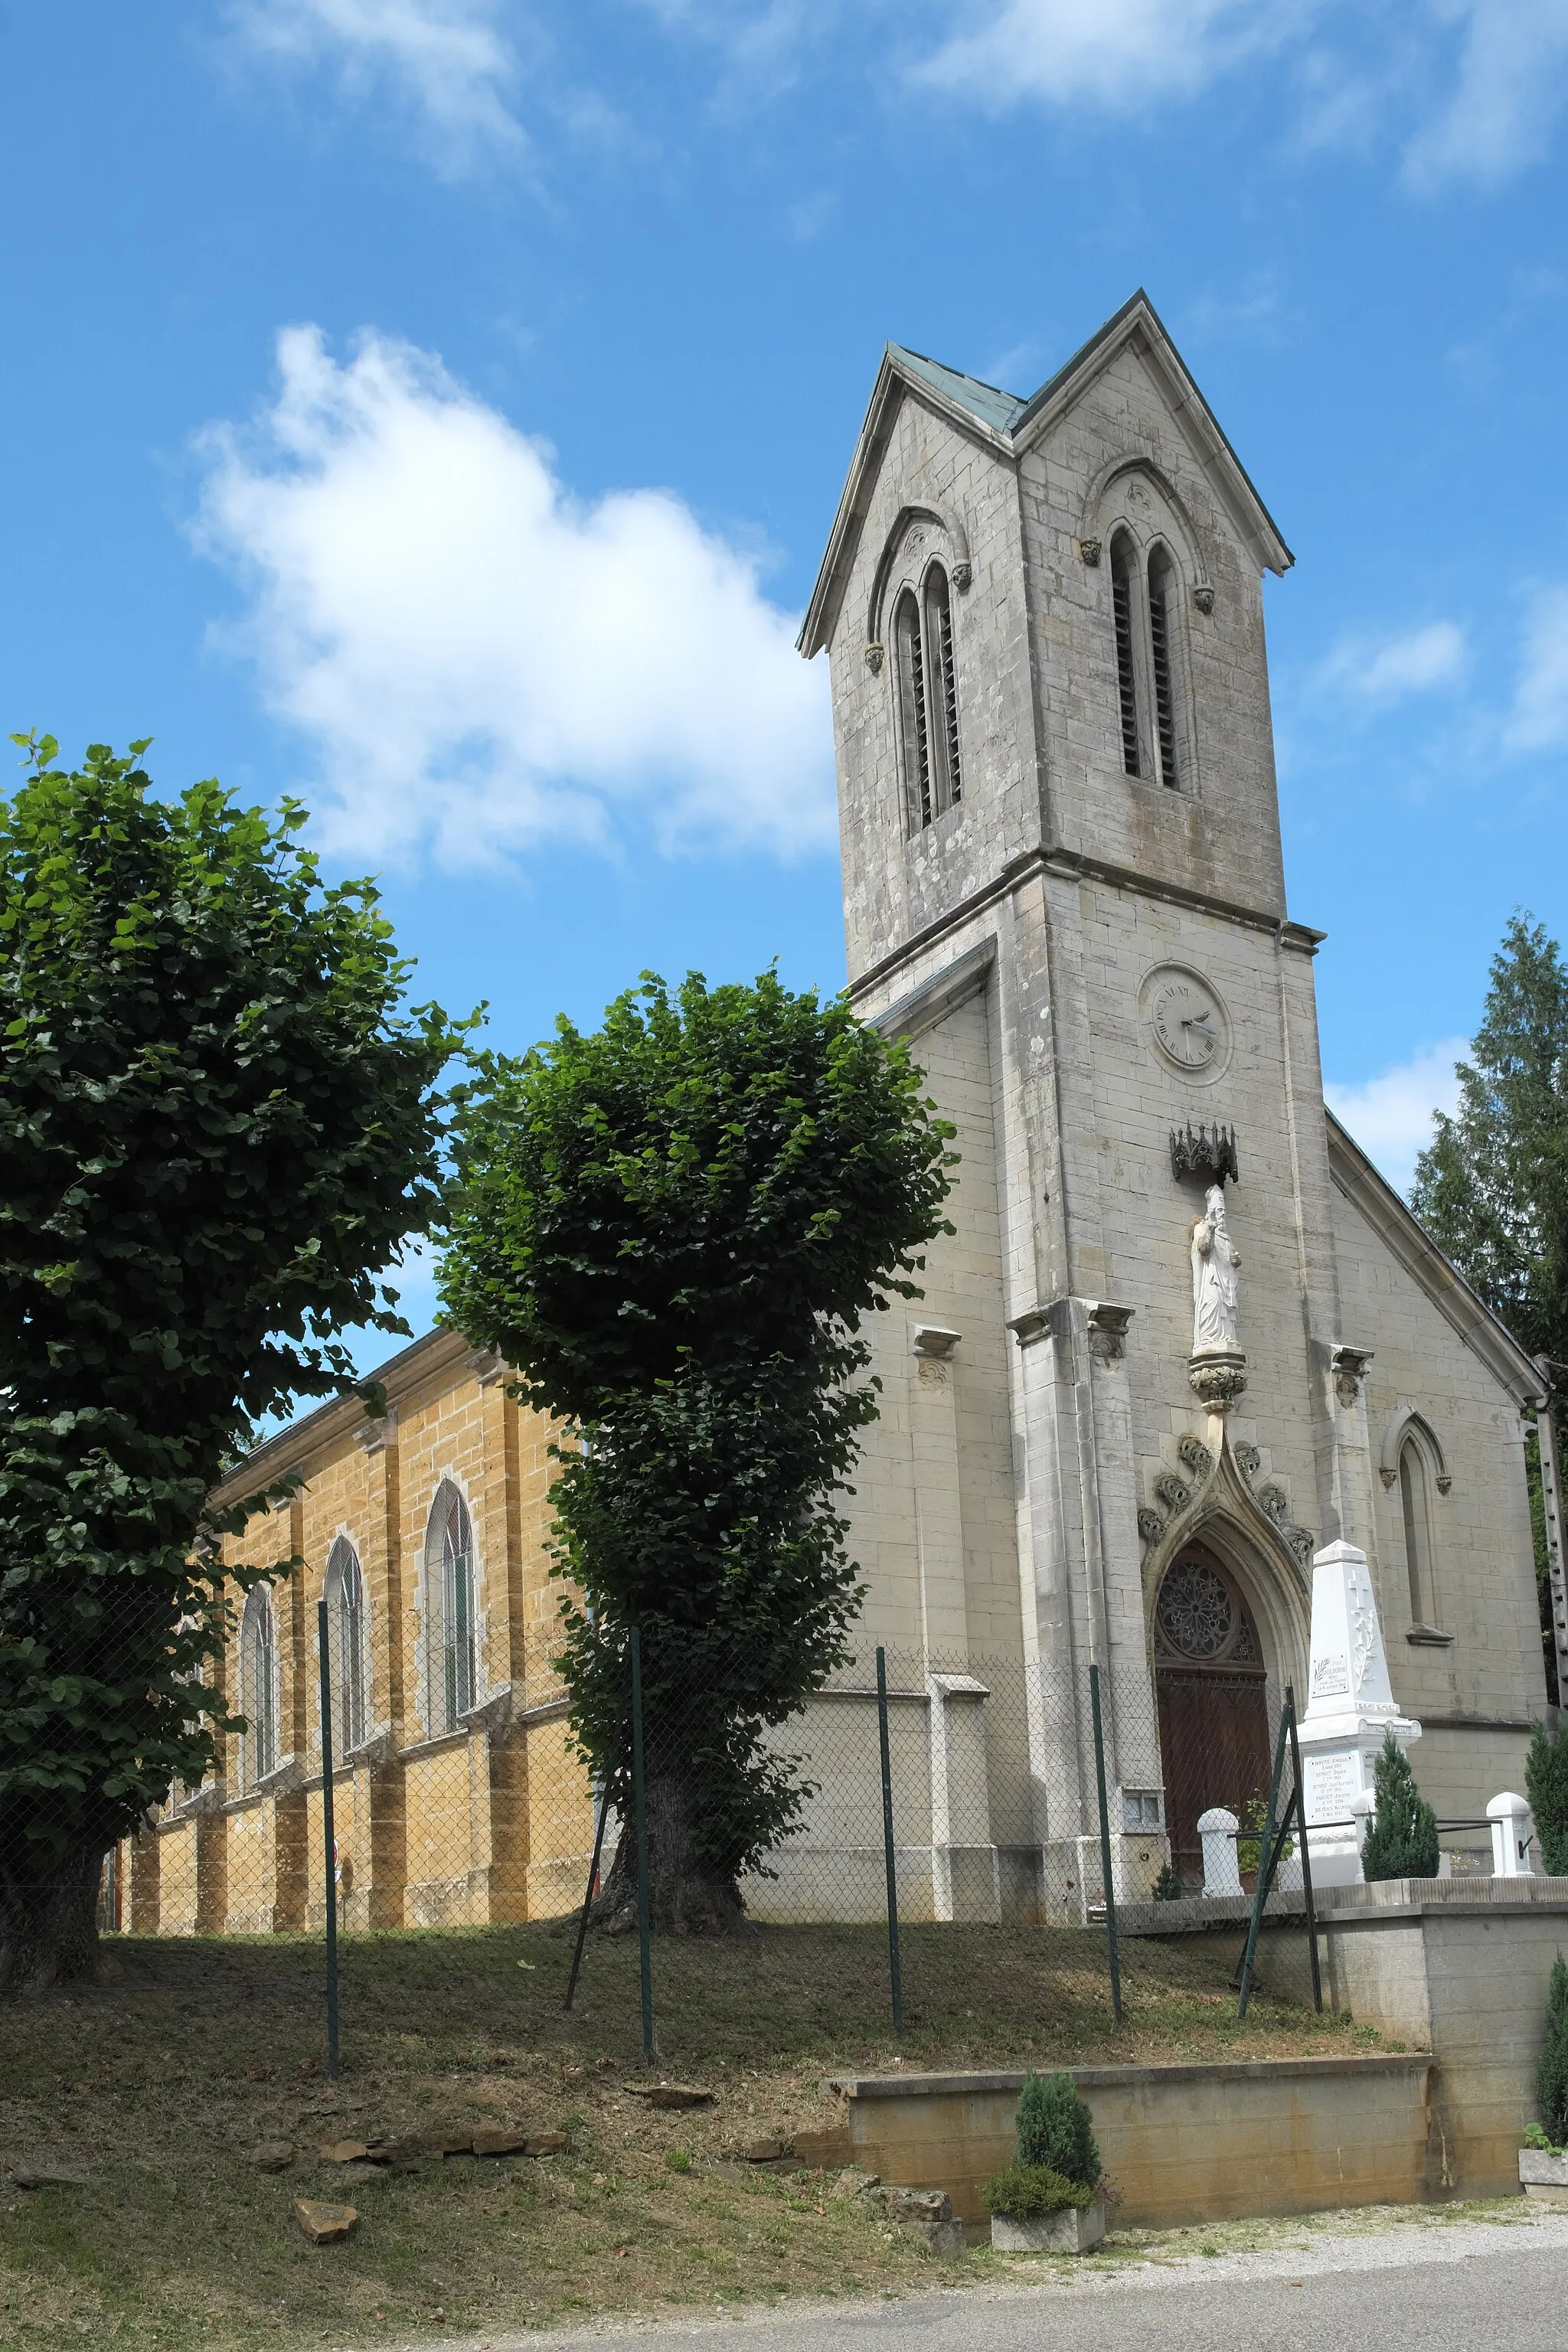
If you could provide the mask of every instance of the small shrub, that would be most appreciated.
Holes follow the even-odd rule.
[[[1434,1809],[1420,1795],[1408,1760],[1390,1730],[1374,1763],[1374,1811],[1363,1851],[1363,1872],[1367,1882],[1408,1877],[1436,1877],[1439,1865],[1438,1834]]]
[[[1525,1787],[1543,1871],[1550,1875],[1568,1875],[1568,1721],[1561,1720],[1552,1733],[1541,1721],[1534,1724],[1525,1768]]]
[[[1165,1863],[1153,1882],[1152,1897],[1157,1903],[1184,1899],[1184,1890],[1181,1877],[1171,1864]]]
[[[1075,2207],[1083,2210],[1096,2200],[1098,2187],[1073,2182],[1050,2167],[1016,2161],[998,2171],[983,2186],[982,2199],[987,2211],[1020,2221]]]
[[[1026,2079],[1020,2097],[1016,2119],[1019,2164],[1031,2168],[1045,2168],[1092,2191],[1100,2180],[1101,2168],[1089,2108],[1079,2093],[1070,2074],[1061,2070],[1043,2078],[1032,2070]]]
[[[686,2174],[691,2171],[692,2160],[689,2151],[679,2147],[671,2147],[666,2151],[664,2161],[668,2169],[679,2174]]]
[[[1552,1970],[1547,1999],[1545,2037],[1536,2077],[1536,2097],[1541,2122],[1552,2145],[1561,2146],[1568,2141],[1568,1966],[1560,1951]]]
[[[1258,1794],[1247,1801],[1241,1815],[1244,1832],[1236,1842],[1238,1871],[1254,1872],[1260,1868],[1263,1842],[1268,1826],[1268,1801]],[[1287,1838],[1279,1857],[1281,1864],[1291,1859],[1295,1852],[1295,1838]]]

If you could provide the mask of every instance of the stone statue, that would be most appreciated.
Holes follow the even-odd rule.
[[[1223,1189],[1215,1184],[1206,1193],[1205,1213],[1194,1221],[1190,1240],[1194,1297],[1194,1356],[1237,1351],[1237,1270],[1241,1260],[1228,1233]]]

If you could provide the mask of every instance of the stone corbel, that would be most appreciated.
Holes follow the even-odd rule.
[[[1127,1332],[1135,1309],[1100,1301],[1091,1301],[1086,1306],[1089,1354],[1094,1360],[1107,1365],[1125,1359]]]
[[[918,1355],[928,1360],[943,1362],[949,1361],[962,1336],[958,1331],[945,1327],[922,1325],[912,1328],[911,1338],[913,1351]]]
[[[874,677],[880,674],[884,660],[884,648],[881,643],[875,641],[868,642],[865,654],[866,663],[868,670]]]
[[[384,1450],[395,1441],[398,1423],[397,1409],[391,1406],[385,1415],[379,1418],[367,1418],[356,1433],[356,1442],[368,1455]]]
[[[466,1361],[482,1389],[512,1378],[511,1369],[496,1351],[477,1348],[469,1351]]]
[[[1374,1351],[1335,1343],[1331,1351],[1331,1364],[1335,1394],[1341,1405],[1348,1410],[1355,1407],[1369,1366],[1373,1360]]]

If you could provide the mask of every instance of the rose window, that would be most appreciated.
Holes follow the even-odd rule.
[[[1213,1569],[1198,1559],[1176,1562],[1163,1581],[1158,1605],[1158,1622],[1164,1638],[1180,1655],[1197,1660],[1212,1660],[1225,1649],[1235,1624],[1236,1606],[1225,1583]]]

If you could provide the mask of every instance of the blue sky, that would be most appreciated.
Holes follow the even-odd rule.
[[[9,184],[0,255],[12,349],[0,395],[8,462],[0,716],[81,743],[151,733],[162,786],[215,772],[247,795],[303,794],[334,866],[377,873],[424,989],[457,1010],[488,998],[497,1042],[527,1044],[563,1008],[587,1020],[644,966],[748,975],[775,956],[794,982],[842,981],[826,679],[792,645],[885,338],[1027,394],[1141,282],[1150,292],[1299,558],[1267,594],[1291,911],[1331,934],[1317,965],[1327,1079],[1352,1125],[1402,1182],[1515,906],[1568,931],[1568,495],[1561,421],[1568,342],[1563,157],[1568,0],[605,0],[54,1],[0,19]]]

